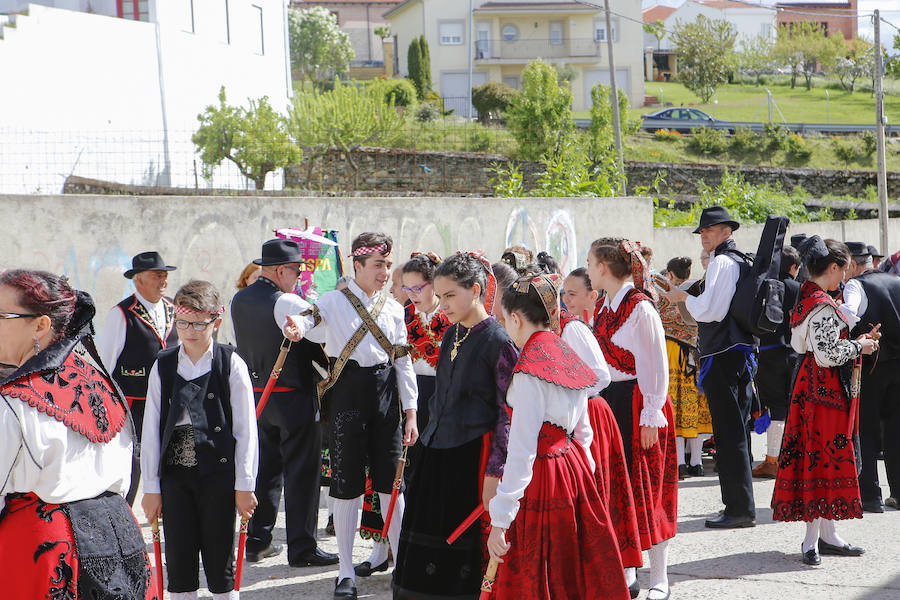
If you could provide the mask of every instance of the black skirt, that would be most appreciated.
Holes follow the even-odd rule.
[[[448,449],[423,448],[421,460],[409,487],[393,581],[394,597],[424,600],[431,598],[452,599],[470,599],[478,597],[487,555],[484,549],[490,521],[486,516],[474,524],[458,538],[451,547],[445,540],[461,522],[481,503],[482,451],[485,438],[479,437],[461,446]]]

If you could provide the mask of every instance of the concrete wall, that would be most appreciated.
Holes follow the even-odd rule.
[[[179,270],[170,273],[170,294],[190,278],[206,279],[216,284],[229,302],[242,267],[259,255],[260,247],[276,227],[304,227],[304,220],[338,230],[345,254],[354,235],[367,230],[383,230],[394,237],[397,265],[414,250],[431,250],[446,256],[460,249],[483,249],[491,260],[498,260],[503,248],[518,242],[557,256],[566,272],[584,263],[590,242],[601,235],[620,235],[643,241],[652,240],[652,208],[649,198],[572,199],[414,198],[352,198],[45,196],[0,196],[1,214],[16,215],[17,231],[0,237],[0,270],[13,267],[39,268],[68,275],[73,285],[92,294],[102,317],[116,303],[134,290],[123,275],[135,253],[154,249]],[[102,318],[94,324],[101,328]]]

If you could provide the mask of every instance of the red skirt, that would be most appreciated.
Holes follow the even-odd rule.
[[[32,493],[7,496],[5,508],[0,519],[0,563],[3,574],[3,598],[26,599],[83,600],[78,586],[79,570],[79,560],[72,527],[64,505],[45,503]],[[148,572],[147,600],[155,600],[157,596],[155,582]]]
[[[811,521],[816,518],[839,520],[863,517],[858,481],[856,456],[851,433],[849,406],[835,369],[824,369],[815,364],[812,354],[808,353],[804,358],[794,387],[779,458],[779,463],[771,506],[773,510],[773,519],[781,521]]]
[[[621,435],[613,414],[606,401],[600,396],[589,399],[588,411],[594,435],[591,447],[591,453],[596,465],[595,478],[599,495],[607,508],[616,536],[624,567],[642,567],[642,557],[637,518],[634,505],[634,499]]]
[[[512,599],[516,600],[578,598],[626,599],[630,597],[625,581],[622,563],[611,522],[597,491],[593,473],[584,450],[562,428],[545,422],[541,428],[531,482],[525,490],[518,512],[506,535],[511,547],[499,569],[493,593],[493,600]]]

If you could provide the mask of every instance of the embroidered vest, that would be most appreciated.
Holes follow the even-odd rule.
[[[639,302],[645,301],[651,302],[650,298],[635,288],[630,288],[625,294],[617,309],[614,313],[609,306],[604,305],[595,319],[594,334],[609,366],[623,373],[636,376],[636,369],[634,355],[628,350],[619,346],[612,342],[611,338],[625,323]]]
[[[437,367],[442,338],[447,329],[452,325],[449,320],[440,310],[436,311],[429,323],[425,323],[425,318],[423,313],[417,311],[413,304],[409,303],[404,307],[408,338],[408,342],[411,346],[411,354],[413,361],[424,360],[433,367]]]
[[[177,345],[178,341],[177,334],[174,329],[174,306],[167,298],[161,299],[165,306],[165,325],[162,337],[157,331],[152,317],[136,296],[132,295],[120,302],[117,306],[123,313],[126,324],[126,335],[124,347],[111,374],[128,399],[145,399],[147,391],[149,373],[159,351],[168,347]]]

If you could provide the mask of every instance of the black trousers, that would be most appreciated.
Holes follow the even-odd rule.
[[[284,496],[288,558],[289,563],[298,562],[302,555],[317,548],[316,533],[319,502],[319,481],[321,466],[321,431],[316,419],[317,400],[315,396],[297,391],[272,393],[258,421],[260,456],[256,487],[258,505],[248,526],[247,552],[258,552],[268,547],[271,542],[283,488]],[[257,403],[262,393],[255,393]]]
[[[137,493],[141,478],[140,453],[135,453],[132,458],[132,465],[130,485],[126,497],[126,502],[133,507]],[[130,408],[135,428],[136,441],[140,443],[142,431],[144,413],[146,401],[143,399],[133,401]]]
[[[771,420],[786,421],[792,390],[793,376],[797,355],[784,346],[760,351],[758,355],[758,368],[755,379],[762,407],[769,409]]]
[[[196,468],[171,467],[160,479],[166,559],[169,592],[191,592],[199,589],[199,555],[202,560],[209,590],[213,593],[226,593],[234,588],[234,541],[236,518],[233,469],[200,476]]]
[[[877,453],[883,449],[885,467],[891,496],[900,498],[900,360],[890,360],[878,364],[873,372],[863,371],[860,403],[859,432],[862,467],[859,477],[860,492],[862,501],[880,501],[882,496],[877,469]]]
[[[722,501],[725,506],[725,514],[732,517],[755,516],[755,504],[753,494],[747,427],[752,401],[749,386],[751,374],[746,364],[744,353],[737,351],[727,351],[705,359],[712,362],[702,382],[708,401],[716,444],[716,457]]]

